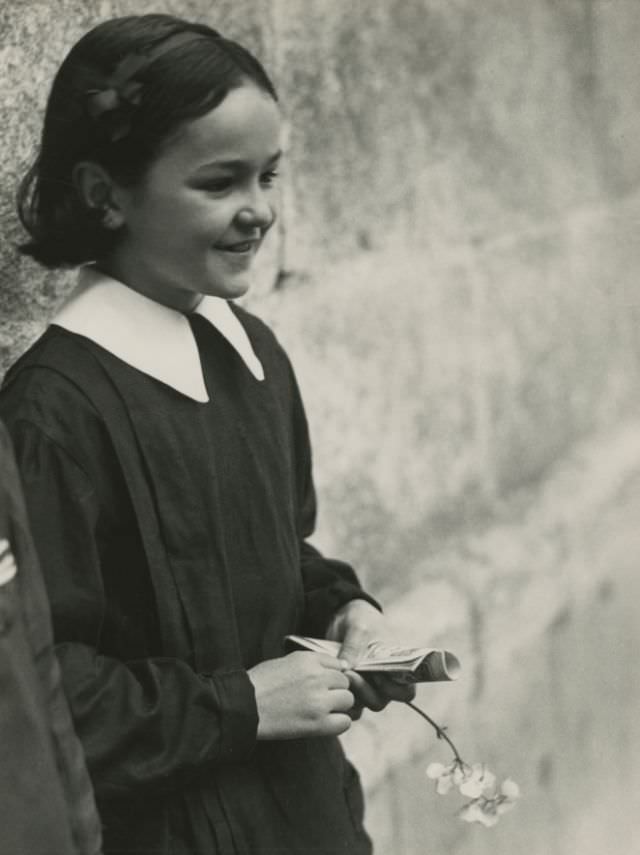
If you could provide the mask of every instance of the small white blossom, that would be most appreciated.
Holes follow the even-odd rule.
[[[474,764],[471,769],[471,774],[463,781],[459,787],[460,793],[465,796],[472,798],[477,798],[483,795],[488,795],[494,791],[496,780],[495,775],[483,764]]]
[[[455,745],[446,733],[446,728],[441,727],[423,711],[408,700],[407,705],[414,710],[434,728],[439,739],[443,739],[448,743],[454,754],[454,760],[448,766],[438,762],[431,762],[426,770],[426,776],[435,782],[437,794],[445,795],[457,787],[460,793],[471,800],[461,808],[458,814],[463,821],[471,823],[477,822],[487,827],[493,827],[499,820],[500,816],[513,808],[520,795],[520,788],[513,779],[507,778],[497,787],[496,775],[483,764],[477,763],[471,766],[463,761]]]
[[[489,807],[489,801],[482,799],[476,799],[463,807],[459,812],[459,816],[462,820],[470,823],[477,822],[487,827],[492,827],[497,823],[499,818],[496,812]]]
[[[436,762],[429,764],[426,771],[427,777],[436,781],[436,792],[441,795],[445,795],[454,787],[458,787],[472,775],[472,768],[466,764],[455,760],[447,766]]]
[[[498,791],[495,791],[495,776],[493,776],[493,782],[492,786],[487,785],[482,794],[474,798],[460,810],[459,815],[462,820],[468,822],[477,822],[487,827],[493,827],[498,821],[500,816],[509,811],[514,807],[516,801],[520,796],[520,790],[516,782],[509,778],[503,781]]]

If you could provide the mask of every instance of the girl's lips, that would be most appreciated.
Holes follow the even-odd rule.
[[[259,244],[259,240],[249,240],[235,243],[217,247],[220,251],[242,254],[257,250]]]
[[[256,241],[245,241],[245,242],[214,247],[214,252],[216,252],[221,260],[233,270],[247,270],[252,264],[259,247],[260,243]]]
[[[223,247],[223,251],[229,252],[240,253],[248,252],[253,248],[253,244],[249,243],[245,243],[226,247]]]

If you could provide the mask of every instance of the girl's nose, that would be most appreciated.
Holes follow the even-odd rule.
[[[274,224],[276,217],[276,212],[273,206],[264,196],[260,197],[256,196],[237,213],[236,218],[239,224],[245,228],[257,228],[263,231],[267,230]]]

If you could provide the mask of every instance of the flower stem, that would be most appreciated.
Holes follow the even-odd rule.
[[[461,766],[465,765],[455,745],[442,727],[437,724],[434,720],[415,704],[407,700],[405,703],[432,726],[436,732],[438,738],[446,741],[452,750],[456,761]]]

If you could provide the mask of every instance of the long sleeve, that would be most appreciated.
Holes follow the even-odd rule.
[[[0,433],[0,456],[3,462],[3,485],[12,521],[12,545],[16,553],[21,608],[25,630],[40,688],[44,716],[49,727],[61,787],[64,797],[75,851],[80,855],[97,855],[101,850],[101,829],[82,749],[74,730],[66,699],[62,690],[59,666],[54,653],[49,609],[45,590],[29,529],[18,474],[6,432],[2,429]]]
[[[160,657],[121,658],[103,653],[105,637],[136,637],[136,627],[122,618],[105,590],[112,582],[103,575],[109,540],[118,537],[114,532],[105,533],[105,515],[94,483],[72,455],[36,425],[20,419],[11,425],[33,532],[49,592],[59,661],[76,728],[83,744],[97,795],[103,797],[156,787],[165,791],[189,782],[211,764],[245,758],[254,748],[257,718],[253,688],[245,671],[238,670],[208,675],[195,673],[186,662]],[[136,646],[121,639],[122,650]]]
[[[302,631],[309,636],[323,637],[332,617],[341,606],[353,599],[364,599],[379,609],[378,602],[364,591],[353,568],[345,562],[323,556],[308,540],[315,528],[317,505],[312,473],[312,454],[307,420],[297,383],[291,369],[291,379],[293,390],[293,412],[298,504],[298,519],[300,539],[301,569],[305,594],[305,606]]]

